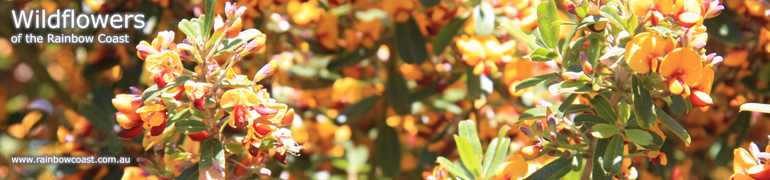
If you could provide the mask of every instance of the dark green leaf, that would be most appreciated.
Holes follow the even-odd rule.
[[[424,38],[422,35],[418,25],[414,18],[410,17],[408,21],[404,23],[396,23],[396,35],[397,33],[396,39],[397,49],[399,57],[405,62],[411,64],[416,64],[420,65],[424,62],[427,57],[427,50]]]
[[[723,11],[722,14],[713,18],[707,19],[704,20],[703,25],[708,27],[707,31],[710,37],[714,37],[718,40],[723,42],[728,45],[732,46],[736,46],[742,42],[744,37],[742,32],[739,28],[735,26],[734,21],[736,20],[730,19],[737,16],[733,13],[728,13],[728,11]]]
[[[663,110],[656,106],[655,109],[657,111],[657,115],[658,119],[672,131],[681,139],[685,142],[686,146],[688,146],[691,142],[691,138],[687,131],[678,123],[666,113]],[[654,123],[654,118],[653,121]]]
[[[460,167],[459,167],[453,163],[449,160],[443,157],[438,157],[437,161],[453,175],[462,179],[471,179],[467,176],[469,175]]]
[[[469,141],[471,145],[475,156],[480,157],[483,153],[480,140],[477,132],[475,122],[471,120],[464,120],[459,123],[459,134],[460,136],[465,138]]]
[[[611,140],[604,154],[603,159],[604,163],[603,164],[604,170],[608,172],[612,175],[618,173],[621,169],[623,161],[622,162],[624,152],[624,148],[623,137],[619,136],[614,136]]]
[[[206,130],[206,125],[204,122],[197,120],[184,120],[176,122],[176,129],[181,132],[186,133],[191,133],[200,132]]]
[[[656,120],[656,117],[654,113],[653,105],[651,97],[648,90],[641,84],[637,76],[633,75],[632,78],[632,84],[634,111],[636,116],[636,120],[637,120],[640,126],[646,129],[651,128],[654,124]]]
[[[440,55],[452,41],[459,31],[463,26],[468,19],[467,15],[463,16],[463,15],[456,16],[445,25],[441,29],[437,35],[433,42],[433,47],[432,51],[433,51],[435,55]]]
[[[344,124],[349,124],[355,122],[359,120],[373,109],[379,100],[380,96],[378,95],[373,95],[353,104],[349,105],[338,115],[337,120],[344,116],[345,120]],[[340,121],[334,121],[338,123]]]
[[[577,98],[578,94],[572,94],[566,98],[558,108],[557,114],[560,114],[556,117],[558,117],[558,119],[562,119],[566,113],[565,113],[568,109],[573,103],[576,98]]]
[[[229,153],[234,154],[239,154],[242,152],[244,152],[243,146],[241,143],[233,142],[229,142],[224,144],[225,148]]]
[[[605,99],[602,95],[598,95],[589,101],[595,107],[597,112],[602,118],[611,122],[610,124],[615,124],[618,118],[612,106],[606,98]]]
[[[606,120],[599,116],[591,114],[580,114],[574,118],[574,121],[576,125],[582,125],[585,127],[590,129],[591,128],[595,125],[601,123],[613,123],[611,122]]]
[[[532,87],[551,81],[555,79],[555,75],[548,73],[550,74],[546,74],[529,78],[522,81],[515,85],[514,90],[517,91]]]
[[[384,176],[391,177],[397,177],[400,172],[401,158],[394,158],[397,157],[401,157],[401,147],[400,143],[398,139],[398,134],[395,129],[389,126],[385,125],[379,125],[378,128],[378,137],[376,141],[377,148],[375,150],[378,159],[377,161],[379,166],[382,170]]]
[[[530,180],[557,180],[564,176],[571,171],[571,164],[572,158],[568,159],[562,158],[561,157],[544,166],[536,171],[525,179]]]
[[[628,129],[625,133],[626,137],[633,142],[638,145],[643,146],[649,145],[652,143],[653,139],[652,135],[648,132],[644,130],[636,129]]]
[[[386,92],[388,97],[387,99],[391,107],[395,110],[397,114],[401,115],[405,115],[410,113],[411,106],[404,97],[407,97],[409,93],[409,90],[407,86],[406,81],[399,71],[388,71],[388,77],[386,87]]]
[[[482,94],[481,85],[481,76],[473,73],[473,67],[467,67],[466,70],[467,81],[466,82],[467,84],[468,94],[471,98],[476,99],[480,99]]]
[[[374,46],[372,47],[374,48],[364,49],[364,50],[363,54],[359,53],[359,51],[353,51],[353,52],[337,58],[333,60],[328,64],[326,68],[330,71],[336,71],[346,67],[352,66],[358,64],[365,59],[366,59],[375,55],[380,46],[379,44]]]
[[[190,110],[188,109],[184,109],[174,114],[173,115],[169,120],[169,122],[174,122],[182,120],[187,120],[192,114]]]
[[[200,165],[199,170],[203,170],[214,165],[219,166],[224,166],[224,152],[220,140],[213,138],[204,140],[201,144],[201,156],[199,164]]]
[[[426,8],[431,7],[437,5],[442,1],[440,0],[420,0],[420,3]]]
[[[194,166],[191,166],[184,170],[179,176],[174,179],[178,180],[198,180],[199,178],[199,173],[198,168],[199,170],[199,164],[195,164]]]
[[[610,178],[605,178],[607,177],[603,167],[604,162],[604,156],[612,139],[598,139],[593,154],[593,170],[592,175],[593,179],[612,179]]]

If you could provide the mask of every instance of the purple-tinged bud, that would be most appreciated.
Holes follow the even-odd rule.
[[[130,86],[129,89],[130,89],[132,94],[134,94],[138,95],[142,94],[142,91],[137,88],[133,86]]]
[[[537,140],[537,136],[534,131],[527,127],[521,126],[520,128],[519,126],[520,132],[521,130],[523,134],[533,140]]]
[[[722,63],[724,59],[723,58],[722,56],[715,56],[710,62],[710,64],[714,67],[716,67]]]
[[[556,117],[552,115],[553,116],[548,116],[546,120],[547,126],[548,126],[548,130],[553,132],[557,131],[556,126]]]
[[[556,133],[554,132],[550,132],[550,139],[553,143],[554,142],[558,143],[558,137]]]
[[[542,120],[538,120],[537,122],[536,120],[536,128],[535,130],[538,135],[542,135],[544,130],[544,126],[543,125]]]
[[[708,43],[704,42],[699,42],[693,46],[693,49],[697,51],[701,51],[706,45]]]
[[[572,155],[571,151],[564,151],[563,154],[563,158],[568,159],[572,157]]]
[[[750,149],[749,147],[751,155],[755,157],[758,157],[759,153],[761,152],[758,146],[753,142],[750,143]]]
[[[155,164],[151,161],[145,158],[141,157],[137,157],[137,159],[136,160],[139,166],[146,169],[156,169]]]
[[[724,6],[722,5],[719,5],[711,7],[707,13],[706,19],[707,18],[712,18],[717,16],[721,14],[721,13],[724,9]]]
[[[225,6],[225,12],[227,18],[228,16],[228,18],[234,14],[235,10],[235,3],[225,2],[226,3]]]
[[[568,71],[561,74],[562,78],[563,78],[568,82],[574,82],[580,79],[583,74],[582,72],[576,72]]]
[[[243,14],[244,14],[247,9],[245,6],[243,6],[239,7],[235,12],[235,15],[233,16],[237,17],[241,17],[242,15]]]

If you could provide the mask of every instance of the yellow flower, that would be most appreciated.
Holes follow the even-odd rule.
[[[254,106],[261,104],[259,99],[256,93],[249,89],[241,88],[229,90],[222,96],[220,104],[222,108],[226,109],[231,108],[229,120],[228,122],[231,127],[239,127],[243,126],[247,118],[251,116],[248,111],[248,108]]]
[[[150,130],[152,136],[156,136],[161,134],[165,128],[166,122],[166,107],[161,104],[148,104],[137,110],[137,112],[140,116],[143,121],[144,121],[143,125],[144,129]]]
[[[496,38],[491,36],[485,37],[481,37],[475,36],[472,38],[464,35],[457,40],[457,46],[467,65],[474,66],[473,72],[477,75],[482,74],[486,74],[490,72],[497,72],[498,70],[496,63],[502,62],[504,57],[511,56],[515,51],[515,42],[511,41],[501,44]]]
[[[338,35],[338,31],[339,31],[337,26],[338,22],[338,17],[331,12],[328,12],[320,17],[317,28],[316,35],[320,44],[322,48],[332,51],[336,51],[338,48],[337,43]]]
[[[625,51],[626,62],[632,70],[638,73],[643,74],[652,71],[656,71],[658,67],[659,59],[664,56],[665,51],[665,47],[666,41],[661,37],[656,34],[648,32],[644,32],[637,35],[626,45],[626,53]]]
[[[509,85],[509,93],[515,97],[521,96],[525,91],[521,90],[515,91],[515,85],[516,85],[523,80],[529,78],[533,76],[534,66],[532,62],[528,60],[521,58],[514,58],[512,62],[506,64],[504,68],[503,75],[503,81]]]
[[[416,3],[412,0],[392,0],[390,1],[382,1],[382,10],[383,10],[391,16],[395,21],[395,22],[400,23],[406,22],[409,18],[411,12],[414,8]]]
[[[171,82],[176,78],[183,74],[183,66],[179,58],[179,54],[173,51],[165,51],[161,53],[148,56],[145,64],[145,68],[151,75],[150,77],[154,79],[159,88],[163,88],[167,84]]]
[[[670,92],[677,95],[684,94],[689,95],[689,88],[697,84],[701,78],[702,70],[702,63],[701,58],[696,51],[688,48],[677,48],[666,56],[661,63],[659,74],[662,76],[668,78]]]
[[[642,17],[644,22],[649,21],[653,24],[653,26],[657,25],[657,22],[665,18],[663,16],[672,12],[674,7],[673,8],[674,3],[670,0],[632,0],[629,2],[631,5],[631,9],[634,14],[639,17]]]

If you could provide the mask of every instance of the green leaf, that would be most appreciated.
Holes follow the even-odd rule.
[[[491,35],[494,29],[494,25],[495,17],[494,10],[490,3],[486,1],[481,1],[481,3],[474,7],[473,14],[475,26],[475,31],[476,35],[482,36],[486,36]]]
[[[623,161],[624,147],[623,138],[620,136],[614,136],[611,140],[604,154],[603,159],[604,163],[603,164],[604,170],[610,173],[611,176],[619,172],[621,169]]]
[[[408,103],[405,97],[407,97],[409,93],[409,90],[407,86],[406,81],[399,71],[388,71],[388,77],[386,87],[386,92],[388,97],[387,99],[391,107],[395,110],[397,114],[402,115],[406,115],[410,113],[410,108],[412,107]]]
[[[113,134],[108,136],[108,148],[110,153],[116,154],[120,152],[122,148],[122,140],[117,134]]]
[[[546,3],[542,3],[538,5],[537,10],[539,31],[546,46],[550,48],[554,48],[558,45],[559,35],[559,30],[560,30],[558,26],[554,27],[550,26],[551,22],[558,20],[556,4],[553,0],[551,0]]]
[[[712,18],[704,20],[703,25],[707,26],[707,33],[712,37],[728,45],[732,46],[736,46],[740,44],[743,40],[743,34],[741,30],[732,23],[736,20],[730,18],[738,16],[734,13],[731,13],[727,11],[723,11],[722,15]]]
[[[630,117],[630,107],[628,104],[622,103],[618,105],[619,116],[620,116],[619,118],[623,124],[627,123]]]
[[[588,54],[589,61],[592,65],[594,70],[598,69],[599,62],[599,58],[601,54],[601,51],[602,47],[600,43],[600,39],[598,38],[591,38],[591,36],[589,36],[590,42]],[[597,34],[598,36],[598,33],[592,33],[592,35]]]
[[[330,71],[336,71],[346,67],[352,66],[358,64],[362,61],[370,57],[373,57],[376,53],[380,46],[379,44],[374,46],[372,47],[374,48],[364,49],[364,50],[363,54],[359,53],[357,50],[343,56],[337,58],[333,60],[328,64],[326,68]]]
[[[186,19],[184,19],[178,23],[178,28],[187,36],[197,40],[200,39],[200,34],[199,36],[197,28],[194,27],[191,22]]]
[[[198,168],[199,170],[199,164],[195,164],[194,166],[191,166],[184,170],[179,176],[174,179],[178,180],[198,180],[199,178],[199,173]]]
[[[253,83],[253,81],[246,79],[232,79],[228,80],[224,80],[220,82],[220,86],[224,88],[245,88],[250,87]]]
[[[420,0],[420,3],[426,8],[431,7],[437,5],[442,1],[440,0]]]
[[[769,104],[755,103],[746,103],[740,106],[740,111],[749,111],[765,113],[770,113],[770,106]]]
[[[604,162],[604,156],[608,148],[610,143],[613,140],[608,138],[609,139],[598,139],[593,154],[593,168],[592,175],[593,179],[610,179],[612,178],[607,178],[606,173],[604,170],[603,166]]]
[[[568,21],[561,20],[557,20],[552,22],[551,22],[550,26],[552,27],[556,26],[567,25],[576,25],[580,24],[578,22]]]
[[[536,171],[525,179],[530,180],[557,180],[561,178],[571,171],[572,168],[571,165],[572,158],[568,159],[562,158],[561,157],[544,166]]]
[[[571,94],[571,95],[567,97],[557,109],[558,119],[562,119],[566,113],[565,113],[568,109],[571,106],[578,95],[579,94]]]
[[[398,134],[395,129],[389,126],[383,124],[378,126],[378,136],[376,142],[376,148],[375,152],[377,156],[379,166],[382,170],[384,176],[391,177],[396,177],[400,174],[401,156],[401,147],[400,143],[398,139]]]
[[[218,166],[222,167],[225,165],[225,161],[224,152],[220,140],[213,138],[204,140],[201,144],[201,153],[199,165],[199,171],[202,171],[207,168],[213,166]]]
[[[578,28],[580,28],[595,24],[600,23],[608,23],[609,21],[607,18],[603,17],[600,15],[587,15],[581,22],[579,26],[578,24]]]
[[[481,170],[479,169],[481,166],[477,156],[475,154],[471,144],[466,138],[455,135],[454,137],[459,153],[461,159],[466,168],[470,171],[473,176],[477,179],[481,177]]]
[[[522,41],[524,41],[528,46],[530,50],[534,50],[538,47],[534,40],[534,39],[517,27],[514,27],[513,24],[501,24],[500,26],[507,30],[508,31],[513,35]]]
[[[551,81],[555,79],[555,75],[548,73],[550,74],[546,74],[529,78],[522,81],[515,85],[514,90],[517,91],[532,87]]]
[[[500,166],[507,155],[511,139],[504,136],[508,133],[507,132],[511,129],[509,125],[504,125],[506,126],[501,127],[498,133],[498,135],[490,144],[487,148],[487,151],[485,155],[483,161],[484,159],[483,165],[485,177],[493,177],[498,167]]]
[[[345,119],[344,124],[348,124],[359,121],[363,116],[371,112],[371,111],[375,106],[379,100],[380,96],[378,95],[374,95],[363,99],[359,101],[354,104],[351,104],[345,107],[337,117],[337,121],[334,123],[339,123],[340,118],[344,117]],[[340,123],[340,125],[342,124],[344,123]]]
[[[550,50],[545,48],[537,48],[529,57],[530,60],[533,61],[547,61],[554,60],[557,56],[557,54]]]
[[[593,105],[596,109],[597,113],[604,119],[610,121],[610,124],[615,124],[618,118],[614,110],[608,100],[601,95],[597,95],[592,99],[590,101],[591,105]]]
[[[239,154],[242,152],[244,152],[243,146],[241,143],[233,142],[229,142],[224,144],[225,148],[229,153],[234,154]]]
[[[618,131],[618,127],[614,125],[601,123],[599,124],[595,124],[595,125],[591,127],[591,133],[594,137],[601,138],[608,138],[614,136]]]
[[[457,15],[445,25],[444,25],[436,36],[433,42],[433,47],[432,51],[433,51],[435,55],[439,55],[444,52],[446,48],[452,41],[459,31],[463,26],[468,19],[468,15]]]
[[[234,50],[238,47],[244,44],[246,42],[242,39],[238,38],[235,38],[231,39],[227,39],[223,40],[221,44],[223,47],[215,52],[214,55],[215,56],[216,56],[233,51]]]
[[[627,19],[626,30],[633,36],[635,31],[637,28],[639,24],[639,21],[637,16],[632,13],[630,13],[630,17]]]
[[[181,132],[186,133],[191,133],[200,132],[206,130],[206,125],[204,122],[197,120],[184,120],[176,122],[176,129]]]
[[[520,115],[518,121],[528,120],[533,119],[538,119],[545,118],[546,116],[546,108],[548,107],[539,107],[535,108],[532,108],[527,110]],[[586,111],[591,109],[591,106],[587,105],[579,104],[569,106],[565,113],[568,114],[578,113],[581,112]],[[556,109],[559,107],[555,106],[550,106],[551,109]]]
[[[652,143],[653,139],[652,135],[648,132],[644,130],[636,129],[627,129],[625,133],[626,137],[633,142],[638,145],[643,146],[649,145]]]
[[[647,129],[652,127],[656,121],[656,117],[654,113],[653,104],[649,92],[640,82],[637,76],[633,75],[632,78],[632,88],[634,100],[633,101],[634,106],[634,110],[636,117],[636,119],[641,127]]]
[[[476,128],[475,122],[471,120],[464,120],[459,123],[459,135],[469,140],[469,141],[472,146],[473,151],[476,157],[480,157],[483,153],[482,147],[481,144]]]
[[[438,156],[437,161],[453,175],[462,179],[470,179],[463,169],[460,167],[459,167],[453,163],[449,160],[443,157],[439,157]]]
[[[164,88],[157,90],[157,86],[155,85],[152,86],[144,91],[142,95],[142,102],[147,103],[155,98],[159,96],[168,90],[172,88],[175,88],[182,85],[187,81],[191,79],[192,77],[188,75],[184,75],[177,78],[171,83],[167,84]]]
[[[466,79],[468,95],[473,99],[481,99],[482,95],[481,84],[481,76],[473,73],[473,67],[466,67],[466,73],[467,81]]]
[[[689,146],[691,142],[691,138],[687,131],[678,123],[660,108],[656,106],[655,109],[657,111],[657,115],[658,119],[672,131],[681,139],[684,141],[686,146]]]
[[[652,26],[654,27],[649,27],[649,30],[658,34],[659,35],[664,36],[668,36],[668,35],[671,31],[671,29],[667,27],[661,26]]]
[[[618,27],[623,27],[623,24],[621,20],[622,20],[616,9],[607,5],[600,7],[600,14],[605,17],[610,21],[613,26]]]
[[[421,33],[420,29],[417,23],[412,16],[408,21],[404,23],[396,23],[396,35],[397,33],[396,39],[397,49],[399,57],[405,62],[411,64],[416,64],[420,65],[424,62],[427,57],[427,50],[424,38]]]
[[[215,15],[216,1],[214,0],[205,0],[205,17],[201,18],[203,19],[203,27],[202,33],[203,39],[208,39],[213,28],[213,24]]]
[[[606,120],[599,116],[591,114],[580,114],[574,118],[575,125],[582,125],[587,128],[591,129],[594,125],[604,123],[604,124],[613,123],[611,122]]]

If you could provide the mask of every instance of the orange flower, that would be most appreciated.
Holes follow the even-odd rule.
[[[674,7],[673,8],[674,3],[670,0],[632,0],[629,2],[631,5],[631,9],[634,14],[639,17],[643,17],[643,21],[650,21],[655,27],[660,20],[664,19],[664,15],[668,14],[672,12]]]
[[[371,21],[358,21],[358,22],[354,24],[354,28],[359,31],[363,33],[363,38],[361,42],[366,48],[370,48],[374,47],[376,41],[379,40],[380,36],[380,32],[382,28],[382,25],[380,19],[375,19]]]
[[[699,81],[691,87],[692,93],[690,97],[690,100],[693,105],[697,107],[706,107],[712,105],[713,101],[709,95],[711,91],[713,85],[714,75],[714,70],[709,67],[705,67],[707,68],[703,68],[701,76]]]
[[[626,53],[625,51],[626,62],[632,70],[636,71],[637,73],[644,74],[651,71],[657,71],[659,62],[665,52],[666,42],[663,38],[656,34],[648,32],[637,34],[626,46]]]
[[[198,109],[203,109],[205,105],[205,95],[208,94],[212,85],[208,83],[201,83],[199,82],[187,81],[184,86],[187,93],[188,98],[192,101],[193,107],[197,108]]]
[[[457,46],[463,56],[465,63],[474,67],[473,73],[477,75],[484,73],[485,74],[498,71],[496,64],[503,61],[503,57],[508,57],[515,53],[515,42],[511,41],[501,44],[496,38],[491,36],[487,37],[481,37],[475,36],[472,38],[464,35],[457,40]]]
[[[140,123],[141,117],[136,112],[141,106],[141,98],[139,95],[129,94],[118,94],[115,98],[111,99],[114,106],[119,112],[115,113],[116,119],[120,126],[126,130],[122,131],[118,136],[125,138],[132,138],[137,136],[143,129]]]
[[[169,83],[175,81],[173,80],[183,74],[183,66],[179,58],[179,54],[173,51],[165,51],[159,54],[155,54],[147,57],[145,65],[146,70],[151,73],[150,77],[154,79],[159,88],[162,88]]]
[[[317,20],[319,16],[323,14],[323,10],[318,8],[318,2],[314,0],[308,1],[303,3],[298,0],[290,0],[287,5],[287,12],[291,17],[293,22],[299,26],[303,26],[308,24],[313,21]]]
[[[149,104],[140,108],[136,111],[144,122],[143,125],[144,129],[150,130],[151,136],[156,136],[162,133],[166,126],[166,106],[162,104]]]
[[[239,127],[243,126],[247,119],[245,119],[253,116],[248,112],[248,108],[261,104],[261,102],[258,98],[256,93],[249,89],[240,88],[236,89],[229,90],[222,96],[220,104],[221,104],[221,107],[226,109],[231,108],[229,120],[228,122],[231,127]]]
[[[743,148],[739,148],[734,150],[734,156],[733,167],[734,173],[730,179],[744,179],[748,180],[759,179],[770,179],[770,164],[763,163],[759,162],[757,157],[761,154],[765,154],[762,156],[767,156],[767,152],[759,152],[759,149],[755,143],[751,141],[752,152],[750,153]],[[766,149],[770,149],[769,145]]]
[[[401,23],[405,22],[409,19],[409,15],[410,15],[415,6],[415,2],[412,0],[395,0],[391,1],[382,1],[382,10],[383,10],[391,16],[397,23]]]
[[[124,173],[121,179],[122,180],[157,180],[158,178],[157,176],[153,175],[150,174],[150,171],[145,170],[139,167],[131,166],[123,168]]]
[[[521,90],[516,91],[514,86],[523,80],[529,78],[533,76],[534,65],[531,61],[521,58],[514,58],[512,62],[506,64],[503,73],[503,81],[509,85],[509,93],[515,97],[521,96],[525,91]]]
[[[320,17],[317,28],[316,35],[320,44],[322,48],[332,51],[336,51],[338,48],[337,44],[338,34],[338,17],[331,12],[328,12]]]
[[[492,179],[499,180],[508,180],[521,179],[526,177],[530,173],[534,172],[535,168],[531,168],[528,163],[520,153],[515,155],[511,156],[496,169],[494,178]]]
[[[659,72],[661,76],[668,78],[670,92],[677,95],[684,94],[689,95],[690,88],[698,83],[701,77],[702,71],[702,63],[701,58],[696,51],[688,48],[677,48],[666,56],[661,63]]]

